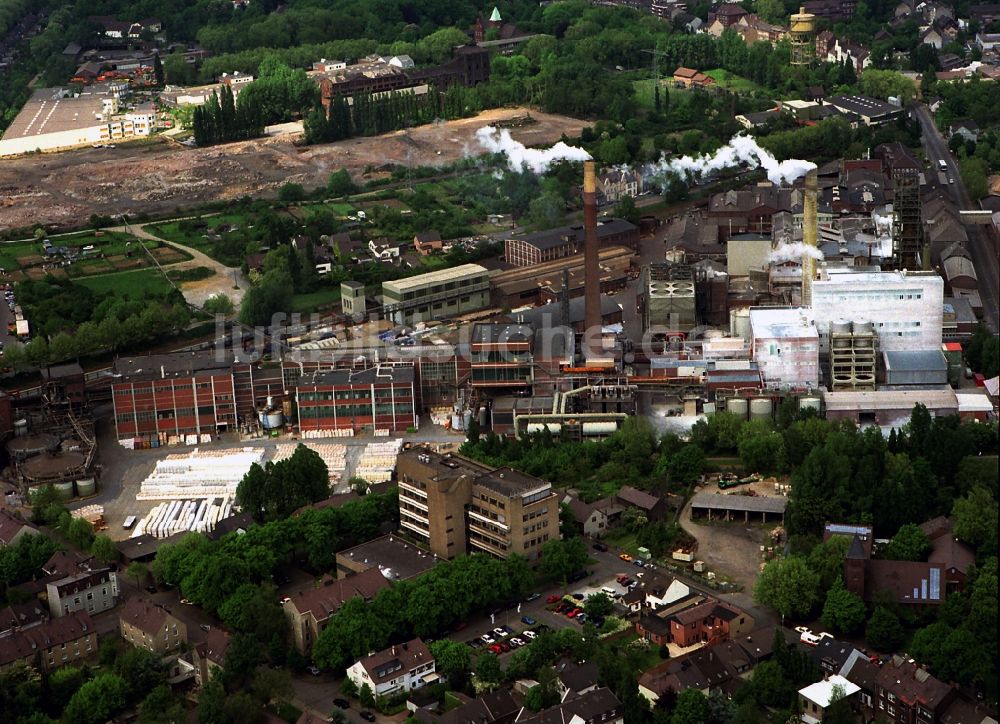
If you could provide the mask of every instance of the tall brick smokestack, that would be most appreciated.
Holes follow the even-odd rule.
[[[817,172],[814,168],[806,174],[804,183],[805,189],[803,203],[803,245],[817,249],[818,225],[817,203],[818,185]],[[816,260],[813,255],[805,254],[802,259],[802,281],[801,302],[803,306],[812,306],[812,284],[816,274]]]
[[[583,201],[584,205],[585,303],[585,339],[597,334],[601,324],[601,310],[599,256],[597,228],[596,177],[594,161],[584,161]]]

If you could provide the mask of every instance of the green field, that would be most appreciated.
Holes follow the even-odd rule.
[[[720,68],[707,71],[705,73],[716,81],[716,85],[721,88],[739,93],[750,93],[758,91],[765,91],[762,87],[751,81]]]
[[[207,224],[207,228],[194,230],[182,229],[180,222],[172,222],[157,224],[151,224],[146,227],[149,232],[167,241],[174,241],[210,254],[212,250],[212,245],[209,239],[205,238],[208,229],[214,228],[222,224],[228,224],[242,230],[250,223],[248,215],[243,213],[231,213],[207,216],[202,220]]]
[[[172,287],[162,274],[152,269],[142,269],[138,270],[78,279],[77,283],[84,285],[99,293],[112,292],[120,296],[127,296],[133,298],[141,298],[146,291],[161,293],[169,291]]]
[[[118,232],[103,232],[99,238],[93,230],[76,234],[55,237],[51,239],[53,246],[80,247],[93,245],[106,256],[123,255],[131,242],[131,248],[137,248],[138,240],[126,234]],[[28,256],[44,256],[44,248],[41,241],[19,241],[0,244],[0,266],[8,271],[13,271],[19,268],[17,258]],[[149,247],[155,246],[155,242],[146,242]]]
[[[291,312],[308,313],[315,311],[321,306],[336,303],[340,298],[340,290],[339,286],[332,286],[313,292],[294,295]]]

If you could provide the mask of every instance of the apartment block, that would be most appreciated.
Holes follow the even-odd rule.
[[[383,310],[386,317],[398,324],[409,325],[421,320],[441,319],[483,309],[489,305],[489,271],[483,267],[475,264],[466,264],[456,267],[383,283]]]
[[[120,633],[124,640],[136,647],[144,648],[156,654],[164,655],[180,648],[187,640],[187,627],[185,623],[173,615],[165,608],[142,597],[136,596],[128,599],[119,616]]]
[[[442,558],[450,560],[467,553],[482,552],[501,558],[517,553],[532,561],[539,560],[544,543],[559,536],[559,507],[558,498],[550,483],[506,467],[494,469],[458,455],[433,453],[429,448],[414,448],[401,454],[397,462],[401,527]]]
[[[117,602],[119,591],[117,573],[109,568],[104,568],[74,574],[47,584],[46,588],[48,604],[52,616],[58,618],[76,611],[85,611],[91,615],[113,608]]]
[[[11,634],[0,638],[0,671],[19,663],[38,667],[45,671],[50,671],[89,657],[97,651],[97,634],[89,614],[80,610],[57,619],[51,619],[28,628],[14,630]]]
[[[418,424],[417,396],[415,386],[414,370],[412,366],[380,366],[362,370],[339,369],[314,372],[309,381],[300,381],[295,391],[300,431],[329,431],[345,429],[374,429],[401,432]]]
[[[214,435],[236,426],[236,419],[232,368],[229,360],[219,360],[214,352],[160,355],[118,359],[115,364],[116,376],[111,386],[117,438],[121,440],[133,438],[165,444],[169,438],[205,434]]]

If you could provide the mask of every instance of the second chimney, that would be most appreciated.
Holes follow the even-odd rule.
[[[601,323],[601,302],[599,260],[599,245],[597,231],[597,216],[595,164],[593,160],[584,162],[583,202],[584,206],[584,219],[585,321],[585,339],[599,334]]]

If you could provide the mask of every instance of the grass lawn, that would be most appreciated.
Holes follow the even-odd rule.
[[[720,68],[706,71],[706,74],[714,79],[719,87],[741,93],[750,93],[756,91],[764,91],[762,87],[749,80]]]
[[[127,296],[133,298],[141,298],[146,291],[158,293],[169,291],[172,285],[157,271],[152,269],[141,269],[139,270],[78,279],[77,283],[82,284],[99,293],[112,292],[120,296]]]
[[[314,292],[299,294],[293,296],[291,312],[307,313],[315,311],[321,306],[336,303],[340,298],[340,288],[338,286],[323,288]]]
[[[654,108],[654,93],[655,79],[648,79],[633,81],[636,99],[639,104],[650,109]],[[661,94],[661,98],[665,95],[664,90],[672,98],[677,98],[681,95],[688,93],[686,89],[674,87],[669,77],[661,77],[660,82]]]
[[[641,649],[636,645],[636,651],[637,671],[645,671],[665,661],[659,656],[659,647],[651,643],[647,649]],[[618,643],[622,645],[627,645],[638,639],[638,635],[618,639]]]
[[[157,224],[152,224],[146,227],[152,234],[169,241],[173,241],[196,248],[207,253],[211,251],[212,246],[210,241],[204,237],[208,230],[223,224],[227,224],[243,229],[250,223],[248,215],[241,213],[230,213],[203,217],[203,222],[208,226],[204,228],[190,230],[181,228],[180,222],[173,222]]]

